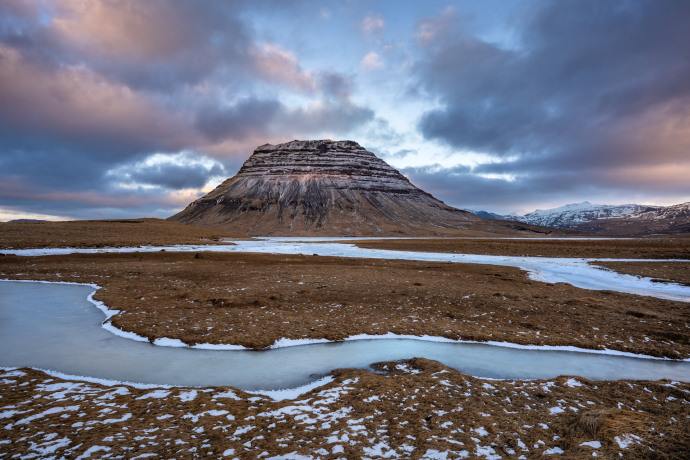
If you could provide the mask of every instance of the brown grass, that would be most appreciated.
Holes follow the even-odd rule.
[[[245,239],[242,235],[228,233],[221,231],[202,229],[159,219],[145,219],[49,222],[0,223],[0,250],[39,248],[63,248],[67,247],[80,248],[129,247],[156,245],[217,244],[224,239]]]
[[[631,433],[642,437],[648,429],[647,422],[648,416],[628,410],[624,410],[612,408],[601,408],[582,412],[572,422],[568,424],[565,430],[565,434],[577,438],[581,438],[585,437],[613,442],[614,437],[627,433]]]

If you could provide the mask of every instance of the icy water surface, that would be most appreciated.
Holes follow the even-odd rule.
[[[236,241],[234,245],[154,247],[126,248],[84,249],[69,248],[35,249],[8,251],[23,256],[78,253],[117,252],[152,252],[164,249],[171,251],[189,251],[240,252],[282,254],[298,254],[376,259],[397,259],[438,262],[471,263],[517,267],[526,270],[532,279],[551,283],[565,282],[582,289],[609,290],[686,302],[690,302],[690,287],[676,284],[655,283],[649,278],[621,274],[593,266],[588,263],[596,259],[528,257],[415,252],[369,249],[359,248],[352,244],[325,241],[333,238],[304,238],[298,240],[273,238],[264,240]],[[597,259],[597,260],[654,262],[650,259]],[[673,262],[690,262],[674,259]],[[366,238],[373,241],[377,238]]]
[[[441,343],[407,339],[363,340],[326,344],[303,345],[264,351],[219,351],[165,347],[135,341],[117,336],[100,327],[105,316],[87,298],[95,289],[85,285],[0,281],[0,367],[26,366],[57,371],[65,374],[132,382],[177,385],[213,386],[228,385],[247,390],[265,390],[297,387],[313,381],[336,368],[366,368],[373,362],[420,357],[436,360],[469,375],[502,379],[524,379],[549,378],[561,375],[576,375],[595,380],[634,379],[670,379],[690,382],[690,363],[574,352],[516,349],[480,344]]]

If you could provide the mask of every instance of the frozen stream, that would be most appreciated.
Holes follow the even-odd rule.
[[[219,351],[184,348],[161,347],[116,336],[101,327],[104,315],[87,298],[95,289],[84,285],[5,281],[0,283],[0,367],[15,367],[24,366],[61,372],[65,374],[140,383],[211,386],[228,385],[248,390],[265,390],[296,387],[310,382],[336,368],[365,368],[374,362],[419,357],[436,360],[467,374],[480,377],[511,379],[551,378],[560,375],[576,375],[595,380],[620,379],[670,379],[690,382],[690,363],[576,352],[521,349],[479,344],[445,343],[406,339],[366,340],[286,347],[265,351]]]
[[[551,283],[565,282],[579,288],[598,290],[609,290],[686,302],[690,302],[690,287],[676,284],[654,283],[651,279],[621,274],[592,266],[588,262],[593,260],[612,261],[631,261],[654,262],[648,259],[591,259],[501,256],[414,252],[368,249],[359,248],[352,244],[331,242],[341,240],[353,240],[353,238],[330,238],[313,238],[305,242],[304,238],[294,239],[282,239],[276,238],[250,241],[236,241],[234,245],[149,247],[131,248],[91,249],[49,249],[5,250],[9,252],[23,256],[77,253],[116,252],[152,252],[164,249],[171,251],[189,251],[244,252],[282,254],[298,254],[379,259],[398,259],[437,262],[471,263],[517,267],[526,270],[532,279]],[[675,259],[673,262],[690,262]],[[371,240],[376,238],[365,238]]]

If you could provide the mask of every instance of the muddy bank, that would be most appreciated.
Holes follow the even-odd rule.
[[[60,379],[30,369],[0,371],[2,435],[0,451],[10,456],[50,456],[74,458],[87,453],[131,458],[149,453],[179,458],[252,458],[296,454],[311,458],[460,458],[491,455],[503,458],[543,458],[544,454],[561,453],[569,457],[591,457],[593,453],[605,458],[687,458],[690,441],[690,385],[667,381],[635,381],[593,382],[575,376],[533,381],[489,381],[469,377],[432,361],[416,359],[401,363],[379,363],[380,374],[359,370],[334,371],[333,381],[293,400],[279,401],[226,387],[138,389],[127,385],[105,385]]]
[[[26,258],[9,256],[0,258],[0,278],[95,283],[102,287],[94,297],[120,313],[112,318],[112,325],[153,340],[166,337],[192,345],[201,343],[232,344],[258,349],[268,347],[281,338],[338,340],[360,334],[426,335],[477,341],[505,341],[519,344],[572,346],[594,349],[608,349],[677,359],[690,357],[690,304],[608,291],[581,290],[564,283],[551,284],[532,281],[518,268],[481,265],[327,257],[205,252],[199,260],[190,253],[159,252],[126,254],[80,254]]]
[[[572,239],[568,240],[524,239],[519,240],[499,239],[447,239],[352,241],[360,248],[407,251],[515,256],[544,257],[610,258],[655,259],[690,259],[690,238],[622,239],[612,240],[602,239],[580,240]]]
[[[206,244],[217,244],[226,239],[246,239],[245,236],[218,231],[197,228],[164,220],[146,219],[85,221],[0,223],[0,251],[8,252],[12,249],[49,248],[67,248],[133,247],[159,245]]]

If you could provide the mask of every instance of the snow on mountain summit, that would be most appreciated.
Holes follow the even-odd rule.
[[[550,209],[543,210],[539,209],[535,211],[522,215],[513,214],[505,216],[494,215],[499,219],[517,221],[529,224],[559,228],[566,228],[579,223],[588,222],[594,219],[624,216],[643,211],[649,207],[635,204],[613,205],[607,205],[593,204],[587,201],[579,203],[574,203]]]

